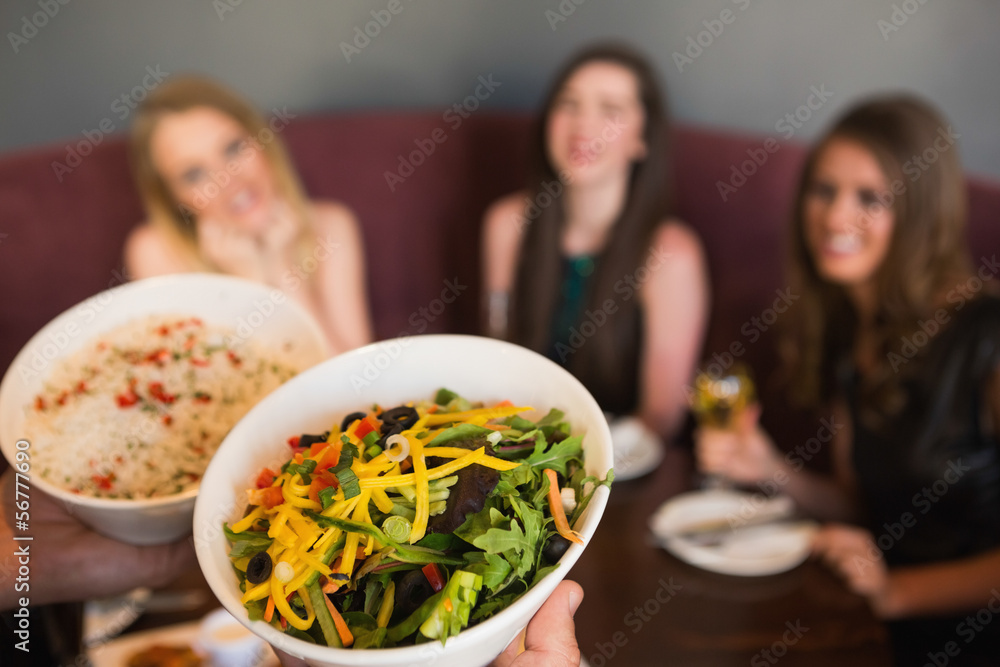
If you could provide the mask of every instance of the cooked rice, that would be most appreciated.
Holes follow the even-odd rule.
[[[107,498],[143,498],[175,494],[197,485],[209,461],[226,434],[253,405],[296,372],[277,352],[265,351],[251,341],[232,344],[237,338],[226,328],[205,324],[197,318],[174,315],[157,315],[131,322],[102,336],[62,362],[50,375],[43,391],[29,408],[25,427],[32,446],[32,468],[48,481],[76,493]]]

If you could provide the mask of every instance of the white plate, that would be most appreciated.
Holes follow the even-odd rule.
[[[141,616],[152,593],[150,588],[140,587],[120,596],[86,601],[84,608],[84,646],[91,646],[100,644],[116,637],[135,622]]]
[[[190,646],[205,660],[204,667],[234,667],[233,663],[225,664],[213,662],[199,646],[202,621],[195,621],[187,623],[174,625],[156,629],[128,634],[111,641],[90,647],[87,653],[93,667],[123,667],[133,655],[156,644],[173,646],[186,645]],[[280,663],[271,649],[264,644],[262,651],[262,659],[254,665],[245,667],[279,667]]]
[[[609,425],[614,451],[614,469],[616,481],[630,480],[647,474],[655,470],[664,457],[663,445],[657,435],[646,427],[641,420],[635,417],[624,417],[613,420]]]
[[[811,521],[772,523],[757,523],[761,521],[787,519],[794,511],[794,504],[786,495],[769,499],[760,495],[728,490],[691,491],[677,496],[660,507],[650,520],[650,527],[659,544],[685,562],[710,571],[737,576],[765,576],[787,571],[799,565],[809,556],[812,537],[817,525]],[[697,526],[722,520],[732,528],[722,532],[718,540],[710,544],[704,544],[682,534]]]

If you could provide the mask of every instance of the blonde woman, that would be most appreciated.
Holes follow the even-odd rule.
[[[210,79],[176,76],[153,91],[141,106],[132,128],[131,157],[136,182],[148,219],[131,233],[125,246],[125,266],[133,278],[192,271],[218,272],[251,279],[282,289],[309,310],[322,325],[334,355],[367,343],[372,336],[366,293],[363,244],[356,221],[349,209],[336,202],[307,200],[278,134],[248,102]]]

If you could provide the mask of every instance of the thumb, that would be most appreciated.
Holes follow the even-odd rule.
[[[748,435],[756,428],[762,411],[761,405],[755,402],[748,405],[741,413],[738,420],[738,430],[741,435]]]
[[[573,616],[583,599],[584,594],[581,586],[574,581],[562,581],[528,624],[525,637],[526,654],[521,656],[522,661],[516,665],[544,665],[548,667],[560,667],[580,664],[580,651],[576,640]],[[530,655],[534,659],[530,661],[522,660]]]

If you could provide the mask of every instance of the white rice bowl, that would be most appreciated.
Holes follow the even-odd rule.
[[[168,543],[188,534],[202,471],[230,427],[257,401],[294,372],[310,367],[329,356],[324,337],[315,319],[278,289],[233,277],[210,274],[184,274],[134,282],[97,294],[53,319],[28,342],[9,367],[0,386],[0,449],[14,468],[28,475],[30,486],[61,500],[70,512],[102,534],[136,545]],[[155,322],[180,325],[152,344],[147,339]],[[140,350],[161,350],[167,351],[154,359],[136,358]],[[197,328],[197,344],[185,352],[182,342]]]

